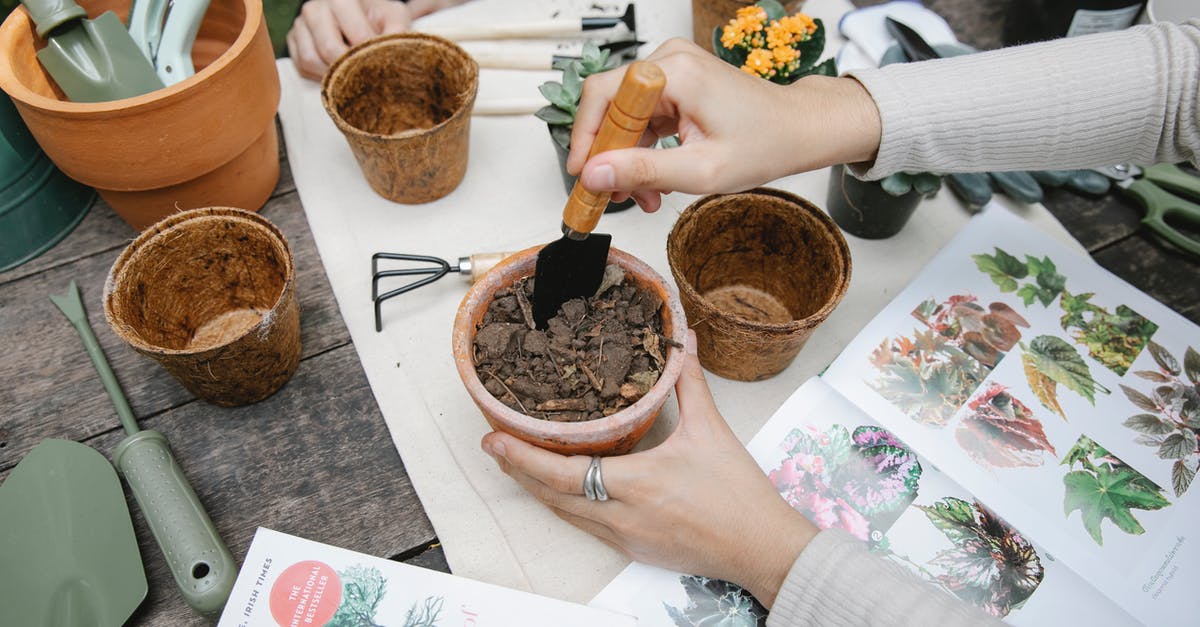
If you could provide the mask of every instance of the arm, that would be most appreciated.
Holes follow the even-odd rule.
[[[865,174],[873,179],[898,171],[970,171],[1093,167],[1124,161],[1143,163],[1197,161],[1200,149],[1200,19],[1181,25],[1161,23],[1105,34],[1065,39],[942,60],[850,72],[870,93],[880,110],[882,133],[877,159]]]
[[[836,531],[822,531],[786,503],[727,425],[714,404],[696,355],[695,334],[689,331],[684,368],[675,389],[679,404],[679,424],[667,440],[653,449],[603,460],[601,468],[610,501],[587,501],[581,488],[590,459],[584,456],[565,457],[538,448],[499,431],[485,436],[481,446],[507,473],[563,519],[595,535],[637,561],[737,583],[772,610],[771,624],[857,624],[871,619],[891,623],[910,612],[913,624],[988,623],[987,617],[868,552],[858,540]]]

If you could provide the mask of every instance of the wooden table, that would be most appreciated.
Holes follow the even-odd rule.
[[[278,394],[251,406],[228,410],[197,401],[156,364],[134,353],[111,332],[102,315],[101,294],[110,265],[135,233],[101,200],[68,238],[38,259],[0,275],[0,409],[0,481],[41,438],[54,437],[82,441],[108,454],[123,436],[111,405],[74,329],[46,296],[63,292],[72,278],[80,284],[93,327],[143,427],[165,432],[182,466],[236,559],[241,560],[258,525],[352,549],[448,571],[436,537],[412,488],[365,378],[321,264],[282,149],[281,180],[261,214],[283,229],[295,254],[301,310],[303,357],[296,375]],[[1055,189],[1045,203],[1103,265],[1192,320],[1200,323],[1200,262],[1159,244],[1138,227],[1138,209],[1115,193],[1095,200]],[[131,623],[148,625],[204,624],[182,601],[135,503],[129,501],[150,585],[149,595]],[[950,20],[958,32],[972,32],[972,27]]]

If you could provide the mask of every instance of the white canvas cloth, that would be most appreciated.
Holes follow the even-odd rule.
[[[621,554],[555,517],[499,470],[478,444],[489,428],[460,382],[451,353],[451,325],[467,286],[455,274],[383,304],[383,333],[375,332],[370,295],[370,255],[382,251],[432,255],[450,259],[476,252],[513,251],[557,238],[565,198],[555,154],[544,123],[531,116],[472,118],[468,171],[461,185],[447,197],[426,205],[398,205],[376,195],[367,184],[345,140],[321,107],[319,84],[300,78],[290,60],[279,61],[283,91],[280,112],[292,174],[332,288],[392,437],[455,574],[573,601],[587,602],[629,562]],[[848,237],[854,261],[852,283],[843,301],[787,370],[767,381],[747,383],[709,377],[719,407],[741,440],[746,442],[800,384],[825,367],[845,345],[970,217],[946,189],[934,199],[925,201],[902,233],[888,240],[871,241]],[[696,197],[672,193],[655,215],[635,209],[602,217],[599,230],[613,234],[613,245],[642,258],[669,280],[664,241],[676,217]],[[428,20],[512,20],[588,12],[591,2],[478,0],[431,16]],[[643,56],[671,36],[691,36],[690,3],[685,0],[660,0],[638,4],[639,38],[649,41]],[[479,99],[537,98],[536,86],[558,73],[482,70]],[[823,170],[777,180],[771,186],[793,192],[824,207],[829,171]],[[810,0],[804,10],[826,22],[830,40],[827,56],[841,43],[834,26],[850,5],[843,0]],[[672,397],[642,446],[652,446],[670,433],[678,414]],[[1023,216],[1070,240],[1043,206],[1017,208]],[[398,286],[400,278],[383,282],[381,291]]]

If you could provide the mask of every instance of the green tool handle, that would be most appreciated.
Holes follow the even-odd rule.
[[[114,451],[115,464],[125,478],[158,544],[162,550],[177,584],[189,606],[202,613],[214,615],[222,610],[235,582],[238,570],[236,564],[172,453],[165,437],[156,430],[144,430],[128,437],[120,443]]]
[[[103,385],[115,408],[121,423],[128,435],[132,435],[140,431],[132,410],[120,386],[117,378],[106,359],[97,340],[85,316],[81,319],[72,317],[71,322],[80,336],[87,352],[102,381]]]
[[[1135,181],[1125,188],[1127,192],[1140,200],[1147,212],[1141,222],[1156,234],[1179,248],[1192,254],[1200,256],[1200,242],[1186,236],[1168,223],[1168,218],[1178,223],[1186,223],[1200,231],[1200,206],[1189,202],[1161,188],[1162,182],[1143,178]]]
[[[1164,163],[1144,168],[1142,180],[1148,180],[1178,195],[1200,201],[1200,178],[1187,173],[1174,164]]]

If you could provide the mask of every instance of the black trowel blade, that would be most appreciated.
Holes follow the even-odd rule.
[[[534,290],[532,302],[533,316],[537,328],[546,329],[549,319],[556,315],[564,303],[575,298],[585,298],[593,296],[601,284],[611,242],[611,235],[593,233],[581,240],[575,240],[565,236],[548,244],[539,252],[536,264]]]

